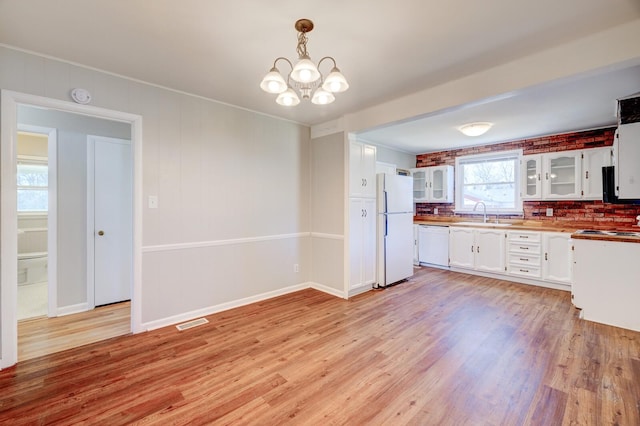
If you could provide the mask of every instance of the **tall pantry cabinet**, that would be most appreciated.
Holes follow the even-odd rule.
[[[376,147],[356,141],[350,141],[349,152],[349,255],[350,263],[349,286],[349,296],[370,289],[376,278]]]

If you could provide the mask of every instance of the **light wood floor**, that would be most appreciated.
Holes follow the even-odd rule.
[[[346,301],[309,289],[207,317],[211,323],[182,332],[170,327],[138,335],[125,336],[19,363],[16,367],[0,371],[0,423],[25,424],[139,424],[152,425],[184,424],[425,425],[570,425],[640,425],[640,333],[579,320],[566,292],[424,268],[411,281],[383,291],[369,292]]]
[[[90,311],[64,316],[52,318],[42,317],[18,321],[18,361],[24,361],[37,357],[54,353],[130,333],[130,302],[123,302],[94,309]]]

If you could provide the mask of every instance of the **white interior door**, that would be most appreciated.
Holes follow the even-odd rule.
[[[93,195],[94,215],[93,237],[94,259],[93,277],[94,281],[94,305],[99,306],[131,299],[132,281],[133,238],[132,219],[132,167],[131,144],[129,140],[90,136],[88,144],[93,145],[94,169]]]

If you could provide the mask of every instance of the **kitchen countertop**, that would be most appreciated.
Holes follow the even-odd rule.
[[[474,227],[474,222],[477,222],[482,228],[512,230],[544,231],[549,232],[564,232],[572,234],[572,238],[611,241],[640,243],[640,227],[633,225],[625,225],[621,226],[613,223],[607,223],[579,222],[575,221],[567,222],[560,222],[541,220],[500,220],[497,226],[492,226],[488,221],[486,225],[479,221],[473,221],[468,218],[454,217],[438,218],[419,216],[414,217],[414,224],[422,225],[445,226]],[[605,231],[601,234],[580,233],[581,230],[592,230]],[[636,235],[616,235],[612,232],[618,232],[633,233]],[[511,226],[500,226],[499,224],[508,224]]]

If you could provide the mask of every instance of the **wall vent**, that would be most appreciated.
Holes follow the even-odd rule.
[[[176,328],[180,331],[181,331],[195,327],[201,325],[208,323],[208,320],[205,318],[200,318],[190,321],[177,325],[176,324]]]

